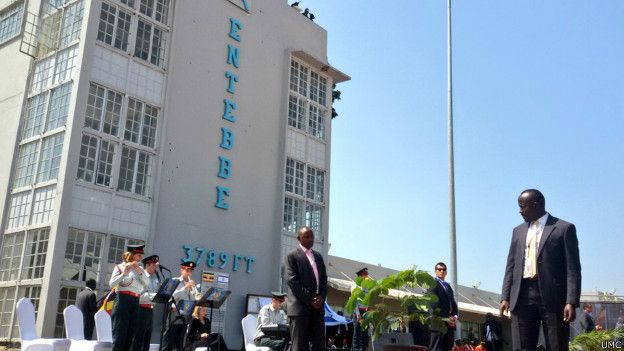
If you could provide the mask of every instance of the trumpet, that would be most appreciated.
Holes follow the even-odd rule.
[[[197,287],[195,283],[192,279],[190,279],[188,280],[183,281],[183,282],[185,285],[189,283],[193,283],[192,284],[190,295],[194,297],[196,298],[194,299],[198,299],[198,296],[201,296],[200,292],[199,292]]]

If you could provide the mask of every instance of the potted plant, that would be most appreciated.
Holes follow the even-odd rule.
[[[345,311],[354,311],[357,306],[368,306],[368,310],[362,317],[360,322],[368,327],[373,340],[378,339],[382,333],[392,330],[396,330],[408,325],[409,321],[417,320],[424,325],[433,325],[440,330],[446,330],[446,324],[444,320],[438,317],[430,316],[429,311],[430,304],[437,301],[437,296],[432,293],[417,294],[409,290],[418,287],[428,290],[436,285],[436,281],[428,272],[414,268],[399,272],[381,279],[364,278],[358,277],[355,281],[356,287],[352,290],[351,295],[345,307]],[[410,350],[421,350],[425,348],[412,345],[394,345],[384,345],[384,351],[401,349]],[[391,308],[390,303],[394,300],[398,300],[400,308]]]

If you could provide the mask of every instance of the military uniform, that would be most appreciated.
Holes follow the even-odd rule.
[[[129,351],[136,331],[136,326],[139,320],[139,298],[140,294],[149,283],[146,273],[141,267],[138,272],[132,270],[124,275],[125,267],[129,264],[124,262],[115,266],[109,284],[111,288],[116,288],[117,293],[112,311],[112,319],[113,351]],[[127,250],[134,254],[138,253],[142,254],[144,245],[130,245]]]
[[[254,337],[255,346],[265,346],[269,347],[275,351],[283,351],[289,341],[285,338],[277,337],[272,337],[264,334],[261,329],[262,327],[273,326],[280,324],[287,324],[287,317],[282,308],[275,309],[271,302],[261,308],[258,314],[256,333]],[[286,294],[279,292],[272,292],[272,298],[282,302],[284,301]]]
[[[147,273],[149,282],[141,294],[139,300],[139,320],[133,343],[133,350],[137,350],[148,351],[151,339],[153,318],[153,312],[154,304],[152,303],[152,299],[157,293],[160,283],[157,273],[152,274]],[[159,258],[156,254],[143,259],[144,268],[147,264],[154,263],[158,264]]]
[[[178,312],[178,307],[172,306],[168,327],[163,338],[163,351],[177,350],[182,351],[184,346],[186,327],[187,322]],[[176,304],[179,307],[181,301],[186,300],[196,300],[195,295],[197,288],[187,289],[185,286],[188,280],[185,281],[181,275],[180,277],[174,278],[180,281],[180,283],[174,292],[172,296]],[[196,266],[195,262],[189,261],[181,264],[181,268],[185,268],[193,270]]]

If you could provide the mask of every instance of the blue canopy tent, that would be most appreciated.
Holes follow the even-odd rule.
[[[333,311],[325,301],[324,305],[325,317],[325,325],[328,326],[346,325],[353,322],[351,321],[353,320],[349,320]]]

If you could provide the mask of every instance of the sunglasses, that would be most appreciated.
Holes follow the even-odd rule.
[[[448,269],[446,268],[436,268],[436,271],[445,271]]]

